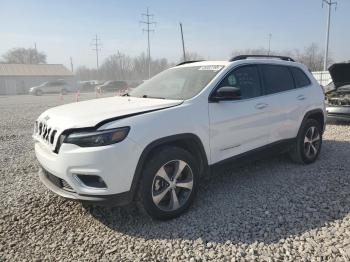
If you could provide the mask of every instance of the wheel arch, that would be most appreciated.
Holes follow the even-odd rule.
[[[319,122],[321,126],[321,129],[322,133],[324,132],[325,128],[325,118],[324,113],[322,109],[314,109],[309,111],[305,114],[300,126],[298,135],[301,129],[301,128],[308,119],[313,119]]]
[[[132,182],[131,188],[132,198],[134,198],[142,173],[143,168],[146,161],[156,150],[164,146],[174,146],[179,147],[190,152],[195,157],[199,164],[200,170],[200,174],[204,175],[208,172],[209,168],[206,152],[202,142],[198,136],[194,134],[190,133],[184,133],[165,137],[158,139],[148,144],[142,152],[137,165]]]

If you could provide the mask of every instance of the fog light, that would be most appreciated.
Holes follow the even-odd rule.
[[[77,174],[76,176],[85,186],[95,188],[107,188],[107,187],[104,181],[100,176],[94,175],[87,175]]]

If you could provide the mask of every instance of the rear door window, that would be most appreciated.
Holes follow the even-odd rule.
[[[307,76],[300,68],[294,67],[290,67],[290,69],[293,75],[295,83],[297,88],[301,88],[307,86],[311,84],[311,82],[309,78]]]
[[[287,66],[273,65],[260,65],[261,71],[263,76],[264,88],[264,92],[266,95],[271,94],[277,93],[294,89],[295,88],[294,83],[294,81],[291,73],[288,67]]]

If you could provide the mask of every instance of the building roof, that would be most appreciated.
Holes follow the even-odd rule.
[[[0,64],[0,76],[74,76],[72,75],[74,74],[61,64]]]

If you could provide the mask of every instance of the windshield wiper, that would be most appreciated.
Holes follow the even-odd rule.
[[[121,96],[126,96],[130,97],[130,94],[128,93],[126,93]]]
[[[143,95],[142,98],[148,98],[161,99],[166,99],[162,97],[157,97],[145,95]]]

